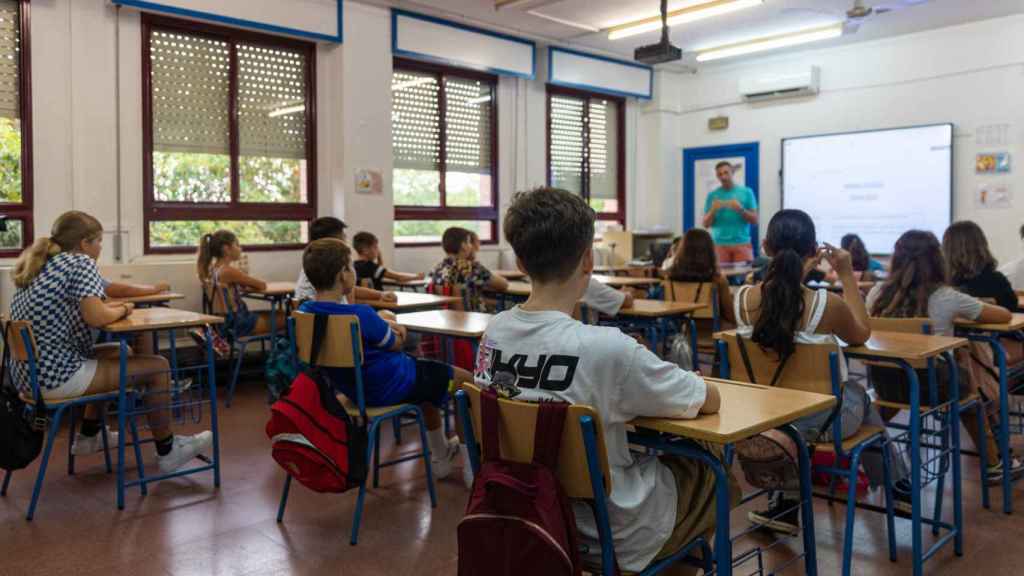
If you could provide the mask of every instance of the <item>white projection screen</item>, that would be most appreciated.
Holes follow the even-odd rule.
[[[859,234],[870,252],[876,254],[891,254],[896,241],[901,234],[910,229],[929,230],[940,238],[952,220],[952,154],[953,124],[940,124],[914,127],[790,138],[782,140],[782,207],[806,211],[815,221],[819,242],[828,242],[838,246],[842,235],[849,233]]]

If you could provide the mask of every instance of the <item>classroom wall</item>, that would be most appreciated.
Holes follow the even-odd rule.
[[[955,123],[954,218],[975,220],[985,228],[998,259],[1005,261],[1018,256],[1022,247],[1017,232],[1023,220],[1024,190],[1020,185],[1019,164],[1007,178],[1015,194],[1013,210],[976,209],[973,196],[983,177],[974,174],[975,153],[994,149],[975,145],[977,127],[995,124],[1010,124],[1010,143],[994,150],[1007,150],[1019,160],[1024,140],[1024,111],[1016,96],[1024,91],[1024,15],[991,20],[888,39],[703,68],[694,75],[659,72],[660,87],[656,105],[641,113],[640,123],[674,127],[663,132],[654,132],[645,169],[653,188],[665,191],[645,212],[648,220],[681,230],[682,148],[758,141],[761,145],[760,181],[762,232],[771,214],[779,208],[780,141],[783,137],[944,122]],[[756,104],[741,103],[737,85],[738,78],[776,68],[807,67],[813,65],[821,68],[821,92],[817,97]],[[706,120],[717,115],[730,116],[730,128],[724,132],[709,132]]]

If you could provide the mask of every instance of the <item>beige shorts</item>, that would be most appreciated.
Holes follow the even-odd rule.
[[[76,398],[84,395],[88,389],[94,378],[98,367],[98,361],[94,359],[86,359],[75,373],[65,382],[56,388],[52,389],[47,389],[42,392],[43,400],[63,400]]]

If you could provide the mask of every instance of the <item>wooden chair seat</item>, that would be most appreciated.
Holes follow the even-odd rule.
[[[884,428],[880,426],[863,426],[859,431],[849,438],[844,439],[841,445],[843,451],[849,453],[853,448],[869,439],[873,436],[884,432]],[[816,443],[814,446],[816,450],[830,453],[834,453],[834,443],[831,441]]]
[[[411,409],[415,406],[412,404],[399,404],[397,405],[373,407],[369,406],[366,407],[366,414],[368,418],[376,418],[399,409]],[[360,415],[358,405],[343,394],[338,394],[337,396],[343,407],[350,416],[354,418]]]

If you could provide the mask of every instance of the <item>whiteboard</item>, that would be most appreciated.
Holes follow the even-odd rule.
[[[112,3],[143,10],[212,21],[238,27],[250,28],[274,33],[300,36],[318,40],[341,42],[342,38],[341,20],[342,0],[124,0],[111,0]]]
[[[653,68],[649,66],[592,55],[552,46],[549,50],[549,82],[553,84],[595,91],[614,95],[647,99],[652,98]]]
[[[407,12],[395,9],[393,13],[393,53],[401,55],[501,74],[533,79],[535,73],[535,60],[536,46],[534,42],[427,16]]]
[[[871,253],[891,254],[898,236],[911,229],[931,231],[940,239],[952,220],[952,187],[953,124],[927,126],[792,138],[782,140],[783,180],[782,207],[806,211],[815,222],[818,241],[838,245],[842,236],[848,233],[858,233]]]

